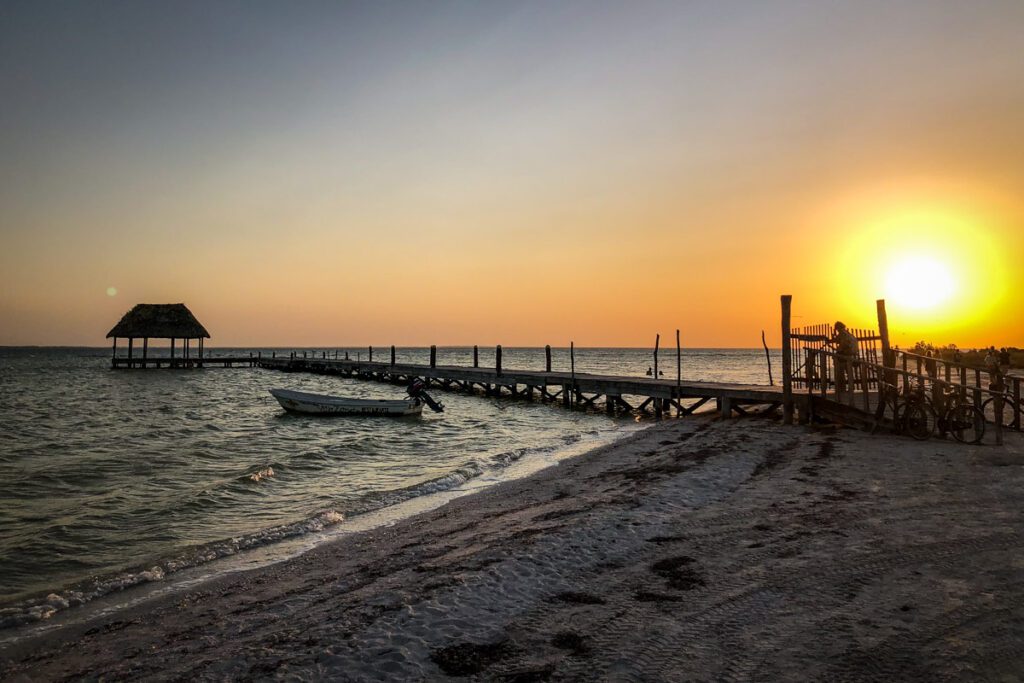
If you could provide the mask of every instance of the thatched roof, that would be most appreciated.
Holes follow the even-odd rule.
[[[107,334],[107,338],[115,337],[156,338],[207,338],[211,336],[182,302],[177,304],[138,304],[122,317],[118,324]]]

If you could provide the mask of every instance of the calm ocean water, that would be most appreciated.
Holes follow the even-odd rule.
[[[402,397],[402,388],[355,380],[252,369],[110,371],[108,350],[85,348],[0,348],[0,627],[25,623],[133,584],[161,579],[172,573],[251,548],[320,531],[350,517],[416,497],[481,481],[524,458],[556,459],[569,450],[604,443],[638,427],[635,419],[569,411],[549,405],[435,392],[448,406],[444,415],[425,413],[422,418],[307,418],[285,414],[267,392],[271,386],[378,399]],[[682,376],[692,379],[768,384],[763,350],[685,350]],[[577,371],[642,376],[653,363],[650,349],[577,349]],[[504,368],[543,369],[544,349],[503,349]],[[472,348],[439,348],[438,364],[471,365]],[[427,362],[427,349],[399,349],[398,361]],[[659,357],[667,378],[676,376],[675,349]],[[554,369],[569,369],[568,349],[554,349]],[[480,365],[493,365],[494,349],[480,349]],[[209,355],[249,354],[249,349],[212,349]],[[366,357],[367,349],[347,349],[351,358]]]

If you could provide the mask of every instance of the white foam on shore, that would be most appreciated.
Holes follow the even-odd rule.
[[[343,536],[383,526],[439,507],[452,500],[484,489],[501,482],[522,478],[566,459],[606,445],[638,431],[642,425],[621,427],[614,432],[599,432],[549,448],[535,449],[518,449],[494,456],[489,463],[472,462],[444,476],[384,494],[380,506],[347,517],[337,510],[326,510],[309,519],[202,546],[155,565],[101,578],[94,581],[0,610],[0,645],[7,645],[44,632],[106,616],[167,594],[192,588],[205,581],[226,574],[260,568],[290,559],[320,545]]]

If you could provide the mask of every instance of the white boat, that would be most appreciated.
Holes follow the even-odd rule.
[[[406,416],[421,415],[424,403],[416,398],[397,400],[356,399],[279,389],[268,390],[278,401],[284,409],[290,412],[306,414],[327,415]]]

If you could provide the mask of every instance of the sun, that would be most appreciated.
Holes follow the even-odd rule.
[[[886,297],[896,303],[910,309],[925,310],[934,308],[948,301],[956,291],[956,284],[950,269],[938,259],[925,256],[909,256],[896,261],[887,271],[885,283]]]

